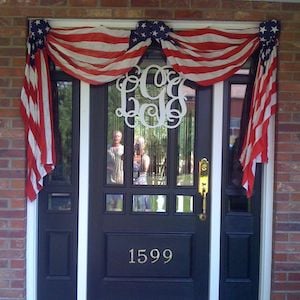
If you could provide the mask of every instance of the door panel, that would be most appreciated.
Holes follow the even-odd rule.
[[[188,110],[189,114],[178,129],[149,129],[139,126],[134,129],[115,122],[109,106],[109,91],[114,89],[106,86],[98,87],[91,87],[91,140],[90,167],[89,229],[88,264],[88,299],[122,299],[126,300],[155,299],[208,299],[209,235],[209,218],[201,222],[198,217],[203,203],[198,191],[198,163],[203,156],[210,160],[211,142],[211,115],[212,93],[211,88],[200,88],[189,84],[186,88],[192,91]],[[107,151],[110,147],[112,133],[117,130],[122,131],[122,143],[124,147],[122,156],[124,172],[123,181],[117,183],[107,180],[108,165],[107,160]],[[135,163],[145,161],[144,155],[149,156],[149,165],[147,171],[141,168],[137,170]],[[142,145],[144,141],[147,147],[142,158],[137,153],[137,141]],[[145,140],[138,140],[141,135]]]

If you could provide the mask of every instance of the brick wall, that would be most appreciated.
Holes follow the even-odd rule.
[[[279,84],[279,111],[277,119],[275,181],[274,236],[272,295],[272,300],[293,300],[300,299],[300,4],[270,2],[219,0],[0,0],[0,196],[0,299],[25,299],[25,252],[26,204],[24,198],[24,172],[25,159],[23,128],[19,113],[19,97],[23,76],[26,31],[27,27],[27,17],[78,18],[123,18],[142,19],[146,18],[199,20],[258,21],[274,18],[281,20],[282,26],[280,49]]]

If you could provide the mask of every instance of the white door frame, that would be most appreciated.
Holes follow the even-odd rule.
[[[210,243],[209,286],[209,300],[219,300],[220,256],[221,212],[221,186],[222,154],[222,137],[223,115],[223,82],[214,85],[213,92],[213,121],[212,140],[211,213]],[[79,170],[79,196],[78,219],[78,255],[77,278],[77,300],[86,300],[87,290],[87,261],[88,239],[88,194],[89,172],[89,123],[90,119],[89,112],[89,84],[81,82],[80,87],[80,147]],[[274,120],[272,120],[269,135],[269,162],[264,168],[264,173],[262,185],[260,256],[259,300],[270,299],[271,287],[272,230],[273,194],[274,170]],[[27,225],[26,256],[26,299],[37,300],[37,252],[38,242],[37,201],[27,203]],[[90,25],[94,26],[100,24],[109,27],[133,28],[137,21],[121,20],[60,20],[54,19],[49,21],[51,26],[80,26],[83,21],[85,26]],[[171,21],[167,23],[173,28],[193,28],[219,24],[223,28],[237,27],[246,28],[249,24],[252,26],[259,23],[247,22],[219,22]]]

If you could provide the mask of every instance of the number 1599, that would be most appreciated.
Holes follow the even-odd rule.
[[[152,250],[142,249],[135,249],[133,248],[129,250],[129,264],[133,264],[137,263],[140,264],[144,264],[148,262],[153,264],[159,262],[157,261],[161,261],[165,264],[169,263],[173,258],[173,254],[172,250],[167,248],[167,249],[162,250],[162,251],[156,248],[150,249]]]

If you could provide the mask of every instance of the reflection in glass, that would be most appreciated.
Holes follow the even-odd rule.
[[[68,193],[53,193],[48,195],[48,210],[57,211],[70,211],[71,209],[71,195]]]
[[[242,168],[239,160],[241,148],[240,133],[240,128],[243,106],[245,101],[247,84],[232,84],[230,91],[230,101],[229,122],[230,130],[228,142],[229,151],[228,154],[228,170],[227,183],[226,194],[228,198],[228,210],[238,212],[248,212],[250,209],[250,203],[245,195],[244,190],[241,184],[242,176]]]
[[[118,212],[123,211],[123,194],[106,194],[106,211],[113,212]]]
[[[156,212],[154,213],[166,212],[166,195],[133,195],[133,212]]]
[[[71,176],[72,146],[72,82],[62,81],[58,81],[56,85],[57,87],[57,93],[53,100],[55,109],[54,110],[54,120],[55,118],[54,126],[56,141],[57,164],[56,167],[50,176],[50,180],[58,181],[71,182]]]
[[[229,180],[229,184],[237,187],[241,186],[242,170],[239,160],[240,148],[239,142],[240,134],[240,125],[243,105],[246,89],[246,84],[231,84],[230,115],[230,125],[229,148],[229,174],[228,178]]]
[[[176,198],[176,212],[179,213],[193,213],[193,196],[185,195],[177,195]]]
[[[183,86],[187,99],[186,103],[187,105],[187,113],[183,119],[179,127],[178,140],[178,166],[177,185],[186,185],[190,186],[193,185],[194,161],[194,147],[195,125],[195,90],[190,88],[186,86]]]
[[[123,164],[123,160],[124,148],[122,140],[123,136],[124,125],[122,119],[116,116],[115,111],[120,105],[120,97],[119,92],[114,85],[110,85],[108,91],[108,115],[107,138],[107,184],[123,184],[124,175]]]
[[[166,185],[167,167],[167,146],[168,132],[166,127],[162,126],[154,128],[149,128],[142,125],[138,117],[135,118],[134,138],[135,142],[134,148],[133,169],[133,184],[163,185]],[[148,93],[152,95],[157,95],[160,90],[156,86],[148,84]],[[139,89],[136,90],[135,97],[141,104],[151,101],[141,96]],[[145,114],[145,121],[149,124],[154,124],[155,120],[154,117],[149,114]]]

